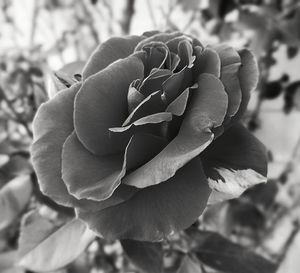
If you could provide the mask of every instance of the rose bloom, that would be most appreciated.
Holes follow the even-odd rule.
[[[100,236],[110,239],[131,239],[149,241],[157,241],[173,233],[189,227],[201,214],[209,202],[213,203],[236,197],[252,185],[266,181],[267,164],[265,148],[239,121],[246,110],[251,90],[255,89],[258,79],[257,64],[252,54],[246,48],[238,51],[227,45],[221,45],[204,47],[197,39],[179,32],[162,32],[152,31],[139,36],[118,37],[112,38],[99,46],[88,60],[82,72],[82,80],[59,92],[40,107],[33,122],[34,140],[32,147],[32,160],[41,190],[59,204],[75,208],[76,215]]]

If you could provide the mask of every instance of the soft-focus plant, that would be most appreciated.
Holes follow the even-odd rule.
[[[287,162],[279,162],[277,149],[268,149],[269,169],[268,183],[254,184],[265,180],[266,153],[264,147],[246,128],[257,131],[260,138],[267,125],[264,118],[266,106],[283,102],[278,109],[268,113],[283,131],[277,135],[270,130],[264,133],[277,139],[284,135],[293,135],[297,126],[291,126],[288,130],[276,120],[281,113],[287,120],[294,117],[299,106],[299,83],[289,68],[276,78],[272,77],[272,71],[285,58],[294,61],[298,59],[299,37],[298,33],[299,3],[293,0],[272,0],[156,1],[124,1],[121,6],[118,1],[75,1],[24,1],[33,3],[29,47],[17,43],[29,33],[23,33],[23,21],[13,17],[15,9],[22,2],[8,0],[1,2],[1,48],[5,47],[6,37],[12,38],[16,48],[3,51],[0,55],[0,270],[5,273],[54,271],[60,273],[73,272],[234,272],[291,272],[297,263],[299,232],[299,210],[298,161],[300,141],[296,144]],[[137,33],[141,12],[150,19],[148,29],[170,29],[176,32],[160,33],[158,40],[150,42],[159,32],[147,32],[140,36],[122,36],[131,33]],[[33,134],[35,139],[32,169],[29,151]],[[65,67],[52,73],[54,61],[58,61]],[[250,89],[255,90],[246,113]],[[259,83],[256,89],[257,71],[256,60],[260,71]],[[90,50],[101,43],[89,59]],[[32,133],[32,118],[38,110]],[[242,47],[249,47],[256,58],[247,50]],[[201,43],[189,35],[201,38]],[[118,89],[123,84],[126,88]]]

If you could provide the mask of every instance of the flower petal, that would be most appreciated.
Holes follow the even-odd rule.
[[[131,113],[127,118],[122,125],[122,126],[126,126],[143,117],[154,114],[159,112],[163,112],[165,110],[166,106],[166,105],[162,99],[162,92],[160,91],[156,91],[151,94],[142,101]]]
[[[72,115],[75,96],[80,87],[80,84],[74,84],[71,88],[61,91],[52,99],[42,105],[39,109],[33,123],[34,137],[34,141],[31,152],[33,165],[37,175],[41,190],[59,204],[67,206],[79,207],[82,209],[97,210],[121,203],[129,198],[137,191],[136,188],[120,185],[114,193],[113,197],[101,202],[97,202],[92,200],[79,200],[70,195],[63,180],[61,178],[61,167],[62,163],[61,156],[64,142],[74,129]]]
[[[189,96],[189,90],[188,88],[178,96],[174,101],[170,103],[166,109],[166,112],[169,112],[177,116],[181,116],[184,114]]]
[[[61,156],[62,146],[65,140],[73,130],[73,118],[72,120],[74,98],[79,89],[82,84],[74,84],[68,89],[66,89],[58,93],[50,100],[42,105],[38,110],[33,123],[34,142],[31,148],[32,161],[42,192],[53,199],[58,203],[64,205],[69,206],[74,203],[74,198],[68,194],[66,187],[61,179]]]
[[[225,67],[225,66],[240,62],[240,57],[237,51],[230,46],[229,46],[225,44],[220,44],[222,45],[219,45],[212,47],[219,55],[221,61],[221,65]]]
[[[127,58],[119,60],[108,66],[107,68],[88,78],[83,84],[75,99],[74,120],[75,130],[79,139],[90,152],[100,155],[106,155],[115,153],[123,149],[123,144],[114,143],[110,140],[108,128],[121,125],[126,118],[128,113],[127,96],[129,86],[132,81],[143,77],[143,64],[141,60],[133,55]]]
[[[240,106],[240,104],[242,100],[242,95],[238,77],[238,72],[240,67],[240,63],[234,63],[236,64],[231,64],[221,68],[221,80],[225,87],[225,89],[228,95],[228,105],[227,116],[230,117],[234,116],[237,112]]]
[[[123,183],[137,187],[142,188],[157,184],[167,180],[175,174],[177,170],[183,166],[189,161],[201,153],[212,141],[214,136],[211,129],[222,124],[227,108],[228,99],[221,81],[213,75],[204,73],[199,78],[199,87],[193,94],[193,100],[188,106],[182,125],[178,134],[161,153],[160,153],[150,161],[124,178]]]
[[[191,44],[188,40],[184,40],[178,43],[178,54],[180,58],[180,62],[177,68],[179,70],[183,69],[185,67],[191,68],[193,65],[194,61],[196,57],[194,56],[193,55],[193,49]]]
[[[156,70],[153,72],[145,79],[144,80],[140,87],[140,90],[139,90],[143,95],[147,96],[156,91],[162,89],[162,85],[164,81],[170,77],[172,73],[170,70],[166,69],[158,69],[160,70]]]
[[[193,72],[194,79],[197,80],[198,76],[203,73],[208,73],[212,74],[217,77],[220,77],[220,73],[221,63],[220,58],[216,51],[214,49],[206,47],[203,51],[201,47],[196,47],[194,50],[194,54],[196,55],[196,59],[194,63]]]
[[[126,37],[114,37],[110,39],[98,46],[87,62],[84,68],[82,73],[84,81],[86,79],[90,76],[102,70],[115,61],[119,59],[125,58],[132,54],[137,44],[145,38],[145,36],[128,36]]]
[[[62,160],[62,177],[70,193],[78,199],[84,198],[97,201],[106,200],[111,197],[122,201],[127,198],[131,197],[132,193],[129,191],[119,199],[120,191],[112,196],[115,190],[119,187],[121,180],[125,173],[145,163],[159,152],[168,143],[163,139],[152,135],[144,134],[135,134],[130,140],[126,148],[124,156],[120,155],[114,155],[102,157],[94,155],[84,148],[78,139],[74,131],[67,139],[63,147]],[[125,184],[121,187],[128,187]]]
[[[82,199],[84,198],[99,201],[105,200],[110,197],[115,189],[119,186],[121,179],[125,174],[125,168],[123,168],[123,155],[99,156],[92,154],[86,149],[83,146],[78,139],[74,131],[67,139],[63,145],[62,160],[62,177],[68,189],[69,193],[76,197],[78,199]]]
[[[131,171],[139,167],[144,164],[150,160],[156,155],[167,145],[167,140],[163,139],[165,138],[158,137],[154,135],[142,133],[138,133],[133,135],[127,147],[126,152],[126,170]]]
[[[118,134],[123,140],[125,139],[129,139],[134,134],[138,132],[150,133],[155,134],[155,132],[158,133],[156,129],[160,130],[160,127],[155,126],[161,123],[166,122],[173,120],[172,119],[172,114],[168,112],[161,112],[159,113],[151,114],[151,115],[143,117],[135,121],[129,125],[122,127],[115,127],[109,128],[111,138],[118,138]]]
[[[153,42],[149,44],[148,44],[143,47],[143,51],[145,52],[147,57],[144,59],[144,63],[145,67],[144,72],[145,76],[149,75],[152,69],[156,68],[158,69],[171,67],[171,62],[169,49],[168,48],[164,43],[160,42]]]
[[[181,70],[180,71],[173,74],[162,84],[162,88],[167,102],[169,103],[173,101],[174,99],[178,97],[178,95],[188,87],[190,87],[188,83],[184,82],[184,80],[189,69],[186,67]]]
[[[238,73],[242,94],[242,100],[239,108],[238,111],[232,119],[232,123],[233,122],[240,119],[246,111],[248,103],[250,99],[250,95],[251,91],[255,89],[257,85],[259,76],[258,67],[255,57],[248,49],[244,49],[240,51],[239,52],[241,59],[241,63],[242,63]]]
[[[176,37],[184,35],[182,33],[178,32],[167,33],[163,32],[164,33],[159,33],[151,36],[145,39],[138,43],[138,44],[135,49],[135,51],[139,51],[143,49],[144,46],[150,43],[155,42],[161,42],[166,43],[170,40]]]
[[[231,127],[221,136],[213,142],[210,146],[201,156],[204,166],[206,174],[208,177],[210,187],[214,190],[210,198],[211,203],[237,197],[239,196],[249,187],[262,182],[266,182],[267,168],[267,155],[266,150],[262,143],[249,132],[245,127],[240,124],[236,124]]]
[[[188,227],[200,216],[206,205],[210,190],[199,159],[197,158],[189,163],[176,173],[176,175],[164,183],[154,186],[146,188],[140,191],[127,201],[119,205],[108,208],[98,212],[91,213],[78,210],[79,219],[80,218],[87,222],[88,226],[99,235],[109,239],[131,239],[147,241],[157,241],[161,240],[166,236]]]
[[[133,82],[132,82],[129,88],[127,97],[128,103],[128,110],[130,114],[145,98],[146,97],[137,90],[137,86],[135,86],[135,82],[139,82],[140,81],[135,81]]]

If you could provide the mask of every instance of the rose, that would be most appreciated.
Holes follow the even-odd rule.
[[[247,49],[236,51],[228,46],[203,47],[198,40],[178,32],[169,33],[149,32],[142,35],[111,39],[99,46],[87,62],[82,73],[82,80],[61,91],[40,107],[33,122],[34,138],[32,149],[32,160],[42,191],[58,203],[75,208],[77,216],[83,220],[98,234],[107,238],[157,241],[167,235],[188,227],[200,216],[207,204],[238,196],[250,186],[266,180],[266,154],[264,146],[238,122],[246,109],[251,91],[256,86],[258,75],[255,59]]]

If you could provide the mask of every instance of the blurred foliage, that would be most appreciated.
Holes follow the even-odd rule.
[[[153,29],[178,29],[202,38],[206,43],[225,42],[237,47],[248,46],[257,56],[261,74],[260,82],[244,121],[255,132],[273,135],[274,132],[263,130],[267,125],[264,114],[270,104],[273,117],[291,115],[300,110],[300,79],[291,76],[287,70],[272,77],[273,70],[283,58],[288,62],[298,60],[298,66],[293,68],[299,71],[300,23],[300,3],[296,0],[222,0],[208,1],[200,0],[136,1],[132,0],[120,1],[92,0],[88,1],[32,0],[32,10],[22,11],[30,13],[31,26],[26,33],[22,33],[17,22],[20,14],[14,12],[21,1],[1,0],[1,39],[9,42],[1,46],[0,60],[0,272],[7,273],[48,271],[52,262],[38,255],[47,249],[50,256],[58,232],[72,233],[72,210],[56,204],[40,192],[30,161],[29,147],[32,141],[32,120],[38,107],[48,98],[48,92],[63,79],[67,81],[78,80],[80,71],[74,71],[74,65],[67,65],[55,73],[50,72],[70,62],[82,63],[97,44],[108,37]],[[109,242],[93,237],[79,244],[79,239],[86,231],[82,230],[58,251],[56,255],[70,255],[67,266],[54,272],[106,272],[163,272],[189,273],[222,272],[254,272],[258,273],[279,272],[297,273],[300,266],[297,260],[289,261],[299,253],[300,174],[299,161],[300,139],[297,135],[288,157],[281,161],[270,143],[265,143],[270,149],[270,178],[267,184],[256,186],[245,193],[239,199],[208,207],[200,219],[186,231],[172,236],[161,244],[139,244],[129,241]],[[283,124],[279,124],[279,131],[283,134],[300,134],[299,126],[289,123],[293,126],[287,132]],[[48,26],[53,35],[47,39],[48,32],[43,37],[39,28],[44,25]],[[138,29],[146,13],[146,29]],[[20,36],[28,37],[29,43],[20,43]],[[78,246],[87,247],[80,255]],[[72,78],[65,78],[67,74],[76,75]],[[63,266],[52,264],[52,269]],[[286,54],[277,55],[283,49]],[[71,246],[75,253],[69,254]]]

